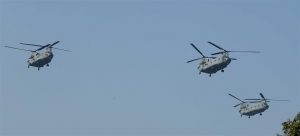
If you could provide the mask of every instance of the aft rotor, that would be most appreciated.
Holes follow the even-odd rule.
[[[246,100],[250,100],[252,104],[253,103],[262,102],[263,101],[267,103],[267,102],[274,101],[287,101],[289,100],[285,100],[273,99],[269,99],[265,98],[263,94],[261,93],[259,93],[259,94],[261,98],[255,99],[244,99]]]
[[[230,53],[228,52],[235,52],[250,53],[261,53],[258,51],[235,51],[227,50],[209,41],[208,42],[208,43],[217,48],[221,50],[222,50],[222,51],[210,54],[212,55],[225,54],[223,53],[228,54]]]

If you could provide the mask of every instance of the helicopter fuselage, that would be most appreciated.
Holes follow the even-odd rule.
[[[39,68],[44,66],[46,65],[48,66],[52,59],[54,55],[53,54],[51,50],[52,49],[47,49],[49,50],[45,50],[47,51],[42,53],[34,52],[33,52],[27,62],[28,62],[28,67],[31,66]]]
[[[204,73],[213,74],[219,71],[224,69],[230,64],[231,60],[231,58],[230,58],[228,53],[224,53],[219,55],[215,58],[203,58],[202,62],[198,65],[198,69],[200,73],[202,72]]]
[[[264,101],[263,101],[256,103],[257,104],[251,106],[247,103],[241,104],[240,111],[239,111],[242,117],[242,115],[249,116],[247,117],[253,116],[257,114],[260,114],[265,111],[269,108],[269,105]]]

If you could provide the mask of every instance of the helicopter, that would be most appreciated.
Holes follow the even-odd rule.
[[[271,101],[289,101],[287,100],[280,100],[270,99],[266,99],[262,93],[259,93],[261,97],[260,99],[243,99],[246,100],[252,100],[247,102],[246,102],[229,93],[228,95],[229,95],[234,98],[241,102],[233,107],[241,106],[240,107],[239,113],[241,114],[241,118],[243,115],[248,116],[249,119],[251,115],[252,116],[258,114],[262,115],[262,112],[266,111],[269,107],[269,105],[267,103]],[[250,104],[253,103],[255,104]]]
[[[22,45],[36,46],[40,48],[33,50],[19,48],[8,46],[3,46],[5,47],[13,49],[27,51],[31,52],[31,56],[29,57],[27,61],[28,65],[28,69],[30,66],[37,67],[39,71],[40,69],[40,68],[45,66],[49,67],[49,63],[50,63],[54,55],[52,51],[52,49],[55,49],[64,51],[71,52],[71,51],[63,49],[52,47],[55,45],[59,43],[61,41],[57,41],[51,44],[43,45],[32,44],[24,43],[19,43]],[[45,52],[43,52],[39,53],[38,51],[44,50],[42,49],[45,49]]]
[[[221,72],[224,72],[224,69],[230,64],[231,60],[238,60],[235,58],[231,58],[229,55],[230,52],[235,52],[254,53],[259,53],[259,51],[229,51],[224,49],[213,43],[208,41],[208,43],[221,50],[223,50],[222,51],[211,54],[212,55],[218,55],[215,57],[208,57],[203,54],[193,43],[190,43],[190,44],[202,57],[187,61],[186,63],[189,63],[198,60],[202,59],[202,61],[198,66],[199,74],[201,74],[201,72],[209,74],[210,78],[211,76],[211,75],[221,70]]]

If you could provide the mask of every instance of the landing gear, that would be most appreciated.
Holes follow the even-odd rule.
[[[262,113],[260,113],[260,116],[262,116]]]
[[[31,65],[28,65],[28,69],[30,66]]]
[[[49,67],[49,64],[46,64],[47,67]]]
[[[242,118],[242,113],[241,116]]]
[[[209,74],[209,77],[211,77],[211,74]]]
[[[250,119],[250,116],[247,117]]]
[[[40,70],[40,67],[38,67],[38,70]]]
[[[222,72],[224,72],[223,68],[221,71]]]

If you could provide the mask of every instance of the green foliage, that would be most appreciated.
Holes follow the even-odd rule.
[[[282,123],[283,127],[284,134],[287,136],[300,136],[300,111],[295,118],[293,119],[295,120],[292,120],[288,119],[287,121]]]

